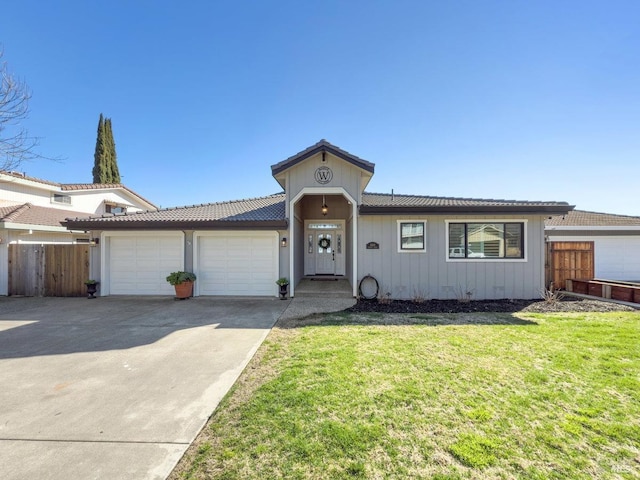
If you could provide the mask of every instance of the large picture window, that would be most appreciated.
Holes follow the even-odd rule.
[[[402,252],[423,252],[426,250],[425,239],[425,221],[398,221],[399,239],[399,251]]]
[[[469,258],[474,259],[490,259],[509,258],[520,259],[524,258],[524,222],[499,223],[495,222],[487,223],[456,223],[450,222],[448,226],[448,258],[453,259]]]

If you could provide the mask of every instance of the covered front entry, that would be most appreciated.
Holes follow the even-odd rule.
[[[356,224],[357,214],[355,201],[344,189],[334,187],[320,188],[306,187],[290,202],[291,216],[296,221],[291,224],[291,239],[290,260],[291,278],[295,280],[290,287],[290,294],[294,296],[296,284],[303,278],[336,276],[347,279],[352,286],[357,283],[356,258],[357,233]]]

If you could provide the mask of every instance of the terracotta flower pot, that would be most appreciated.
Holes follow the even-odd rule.
[[[191,297],[193,293],[193,282],[187,281],[182,283],[174,285],[177,299],[185,299]]]

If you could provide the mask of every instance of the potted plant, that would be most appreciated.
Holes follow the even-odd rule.
[[[99,282],[93,279],[89,279],[84,282],[87,288],[88,298],[89,299],[95,299],[95,293],[96,293]]]
[[[174,286],[176,293],[176,299],[185,299],[191,297],[193,293],[193,283],[196,279],[196,275],[192,272],[176,271],[178,272],[173,272],[166,277],[167,282]]]
[[[288,284],[289,286],[289,281],[286,277],[282,277],[277,280],[276,281],[277,286],[278,284],[280,290],[279,291],[281,301],[286,299]]]

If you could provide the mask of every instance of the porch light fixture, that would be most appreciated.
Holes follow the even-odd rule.
[[[323,216],[326,216],[328,212],[328,207],[326,204],[325,197],[323,194],[323,202],[321,207],[321,211]]]
[[[281,241],[281,247],[287,247],[287,238],[285,237],[283,237]]]

